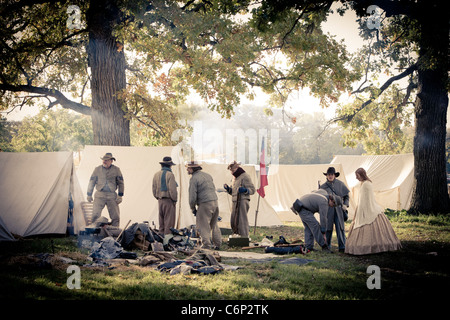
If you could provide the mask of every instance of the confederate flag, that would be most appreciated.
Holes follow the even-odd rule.
[[[260,196],[264,198],[265,194],[264,187],[268,185],[267,173],[266,169],[265,160],[265,149],[264,138],[263,136],[261,146],[260,165],[260,187],[257,191]]]

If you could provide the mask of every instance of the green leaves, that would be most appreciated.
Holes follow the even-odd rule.
[[[127,63],[127,88],[119,94],[127,117],[150,128],[150,135],[160,143],[168,144],[172,131],[179,127],[177,107],[193,92],[206,102],[209,108],[228,118],[232,116],[243,95],[253,98],[252,87],[259,87],[272,96],[270,100],[273,106],[283,106],[289,94],[307,86],[313,96],[319,98],[322,106],[327,107],[337,102],[341,94],[351,90],[353,84],[364,72],[363,59],[353,69],[349,67],[351,57],[343,44],[338,42],[331,36],[322,32],[320,25],[326,18],[329,11],[330,3],[298,3],[292,7],[288,1],[277,2],[273,8],[269,2],[263,1],[261,5],[249,9],[250,2],[237,0],[189,1],[156,0],[151,2],[140,0],[116,2],[122,12],[120,21],[104,21],[115,27],[114,36],[124,46],[117,49],[125,52]],[[22,8],[12,15],[0,18],[1,44],[4,54],[0,58],[2,83],[15,84],[31,84],[71,94],[73,98],[88,105],[90,101],[89,90],[90,75],[86,49],[88,42],[89,24],[86,30],[67,30],[67,5],[58,3],[45,3]],[[4,108],[20,104],[22,99],[15,94],[3,92],[0,102]],[[72,2],[81,8],[81,22],[87,22],[85,14],[89,7],[89,2]],[[395,47],[400,54],[400,47]],[[393,33],[401,29],[393,29]]]
[[[412,103],[396,84],[380,97],[355,114],[354,110],[360,108],[361,102],[359,99],[352,103],[344,105],[337,111],[338,116],[344,118],[349,115],[354,115],[351,119],[351,121],[339,121],[339,124],[345,129],[343,137],[344,141],[344,145],[352,147],[361,141],[367,153],[372,154],[392,154],[412,152],[412,146],[413,134],[412,130],[407,129],[411,127],[411,123],[413,108]]]
[[[412,152],[413,131],[412,127],[414,94],[417,86],[417,80],[415,75],[417,54],[418,27],[416,21],[406,16],[397,15],[383,20],[382,27],[377,35],[365,27],[364,21],[360,20],[362,36],[368,40],[368,44],[362,47],[352,59],[351,66],[361,74],[360,86],[354,90],[354,96],[352,102],[340,105],[337,111],[339,123],[346,129],[344,135],[345,145],[352,146],[358,141],[362,141],[366,151],[370,154],[384,154]],[[380,85],[379,81],[384,81],[384,85]]]
[[[257,15],[259,11],[255,9],[253,17],[235,14],[244,11],[246,4],[242,1],[220,1],[202,2],[186,5],[189,2],[154,1],[148,10],[134,11],[135,19],[120,31],[124,39],[130,39],[128,50],[142,54],[139,65],[142,74],[154,84],[160,67],[169,66],[169,70],[166,75],[172,85],[173,93],[179,97],[176,101],[180,103],[187,90],[194,90],[207,103],[209,108],[229,118],[233,113],[233,108],[240,103],[240,96],[244,94],[251,96],[251,87],[258,86],[268,93],[278,97],[278,105],[282,105],[290,92],[304,86],[310,86],[314,95],[321,98],[324,107],[336,101],[341,92],[349,89],[355,75],[344,67],[349,60],[345,47],[320,31],[319,22],[325,14],[310,12],[295,24],[299,12],[292,10],[284,12],[280,19],[271,23],[264,28],[259,28]]]
[[[83,148],[87,144],[92,144],[92,126],[89,117],[75,114],[66,110],[60,109],[55,111],[42,108],[40,112],[35,116],[31,117],[26,117],[11,140],[11,144],[15,152],[34,152],[73,151],[77,151]]]

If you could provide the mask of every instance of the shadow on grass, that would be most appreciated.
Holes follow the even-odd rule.
[[[445,298],[442,294],[442,289],[447,288],[450,284],[448,261],[450,261],[450,244],[442,242],[432,241],[402,241],[402,249],[395,252],[387,252],[370,255],[360,256],[355,256],[354,259],[364,265],[375,265],[380,267],[381,273],[381,299],[436,299],[440,300]]]
[[[412,240],[405,235],[406,240],[402,240],[403,250],[362,256],[352,256],[340,253],[328,254],[320,252],[312,252],[306,256],[298,255],[315,261],[302,266],[281,264],[275,261],[260,264],[242,263],[243,269],[231,272],[224,272],[214,276],[208,275],[171,276],[148,268],[126,268],[110,270],[106,268],[95,270],[87,268],[82,268],[82,290],[68,290],[66,283],[68,275],[65,269],[47,269],[25,264],[12,264],[6,263],[11,256],[45,252],[77,252],[76,238],[41,239],[20,241],[13,243],[0,243],[0,298],[12,299],[111,300],[230,300],[250,300],[265,299],[280,300],[321,299],[325,300],[350,299],[379,299],[383,300],[416,299],[426,300],[435,299],[441,300],[447,297],[440,292],[449,286],[448,264],[450,253],[450,243],[445,241],[427,240]],[[295,225],[276,228],[257,228],[253,241],[259,241],[269,234],[276,240],[281,234],[289,240],[303,238],[303,227]],[[366,271],[369,265],[378,265],[381,271],[381,290],[369,290],[366,285],[366,280],[370,276]],[[423,228],[432,236],[430,228]],[[227,250],[239,250],[234,247]]]

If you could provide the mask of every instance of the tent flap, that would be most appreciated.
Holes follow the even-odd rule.
[[[67,229],[69,193],[76,180],[72,179],[73,171],[73,152],[49,152],[13,153],[1,152],[0,157],[0,215],[6,228],[12,233],[24,237],[42,234],[65,234]],[[78,228],[83,227],[81,222]]]
[[[402,154],[398,155],[369,155],[365,156],[359,155],[339,155],[334,157],[331,163],[342,165],[350,188],[356,193],[359,185],[354,172],[360,167],[364,168],[372,182],[377,202],[384,208],[390,208],[396,210],[409,209],[411,201],[413,188],[414,162],[413,154]]]
[[[15,239],[13,235],[11,233],[7,228],[0,215],[0,241],[14,241]]]

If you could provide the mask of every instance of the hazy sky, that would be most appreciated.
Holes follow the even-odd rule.
[[[328,33],[335,37],[339,43],[343,39],[348,51],[354,52],[363,46],[363,41],[359,36],[359,32],[356,14],[351,10],[347,10],[344,16],[340,16],[336,11],[340,4],[334,4],[332,8],[334,13],[328,16],[327,22],[322,25],[322,29],[324,33]],[[324,112],[326,119],[334,118],[336,106],[331,106],[325,109],[321,108],[319,104],[319,99],[309,96],[308,90],[310,89],[306,88],[295,93],[291,94],[285,105],[286,112],[298,112],[305,113]],[[259,106],[268,106],[268,97],[257,88],[255,91],[258,92],[258,99],[251,101],[244,98],[242,100],[242,104],[252,103]],[[341,97],[341,102],[349,97]]]

